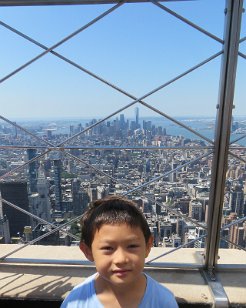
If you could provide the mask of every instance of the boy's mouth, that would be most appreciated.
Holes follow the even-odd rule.
[[[123,275],[129,272],[131,272],[131,270],[129,269],[119,269],[117,270],[113,270],[113,273],[117,275]]]

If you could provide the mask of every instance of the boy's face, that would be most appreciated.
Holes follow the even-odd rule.
[[[138,282],[138,279],[142,279],[142,271],[144,267],[145,259],[148,255],[152,246],[152,239],[151,237],[146,245],[145,240],[141,227],[131,227],[126,224],[109,225],[105,224],[98,230],[95,233],[91,248],[85,247],[85,244],[81,244],[81,249],[89,260],[95,262],[96,268],[99,274],[99,279],[103,280],[104,283],[109,284],[116,287],[126,285],[133,285]]]

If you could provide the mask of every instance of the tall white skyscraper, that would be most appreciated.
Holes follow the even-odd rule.
[[[136,128],[139,128],[140,127],[139,122],[139,108],[137,107],[135,108],[136,122]]]
[[[40,166],[38,170],[37,187],[37,189],[39,196],[39,215],[36,215],[43,219],[49,222],[51,221],[51,216],[50,211],[51,213],[51,208],[49,196],[49,189],[48,182],[45,176],[45,173],[44,168],[42,164],[40,164]]]

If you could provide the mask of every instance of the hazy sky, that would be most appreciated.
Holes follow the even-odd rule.
[[[221,50],[221,44],[196,30],[172,16],[152,3],[143,4],[124,4],[108,15],[79,34],[53,50],[135,97],[139,98],[198,64]],[[47,54],[2,83],[0,87],[1,115],[8,118],[29,117],[41,118],[52,117],[106,117],[134,100],[122,94],[51,54]],[[47,47],[51,47],[113,6],[111,5],[73,6],[0,7],[0,20]],[[199,69],[169,85],[160,91],[144,99],[146,103],[172,116],[193,115],[215,115],[217,103],[221,57],[218,57]],[[225,0],[198,0],[184,2],[162,3],[164,5],[220,38],[223,38]],[[0,25],[0,80],[10,73],[44,51],[44,50]],[[235,114],[246,115],[245,99],[246,61],[239,57],[239,66],[235,99]],[[145,107],[140,107],[140,115],[154,115],[154,113]],[[128,115],[132,115],[137,104],[124,111]],[[245,15],[241,37],[246,36]],[[242,52],[246,53],[246,41],[239,46]]]

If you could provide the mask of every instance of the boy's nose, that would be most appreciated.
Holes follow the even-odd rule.
[[[115,251],[114,262],[116,264],[123,264],[128,262],[128,260],[127,253],[122,249],[117,249],[116,253]]]

